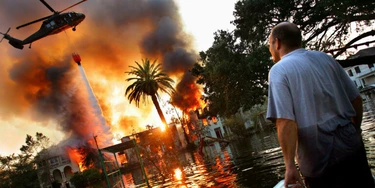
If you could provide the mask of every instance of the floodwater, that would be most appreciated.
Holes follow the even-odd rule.
[[[228,145],[222,146],[217,142],[203,148],[204,156],[197,153],[186,153],[180,156],[180,160],[190,164],[182,170],[183,178],[181,179],[171,178],[164,182],[150,181],[150,187],[189,187],[238,188],[271,188],[283,179],[285,170],[280,146],[279,145],[275,129],[271,128],[253,135],[246,139],[236,142],[232,142]],[[362,127],[363,131],[363,137],[371,170],[375,175],[375,116],[373,110],[365,110]],[[141,170],[124,175],[125,187],[147,187],[143,180]]]

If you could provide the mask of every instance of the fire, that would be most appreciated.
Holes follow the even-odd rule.
[[[178,168],[174,170],[174,176],[176,180],[181,181],[183,177],[183,174],[180,168]]]
[[[188,112],[191,110],[196,110],[200,107],[204,107],[204,101],[200,99],[201,97],[201,88],[197,85],[195,83],[195,78],[192,78],[188,80],[187,79],[185,84],[182,80],[176,87],[177,92],[178,93],[173,96],[172,97],[172,103],[177,107],[186,112]]]
[[[199,56],[192,47],[192,42],[189,37],[184,31],[177,6],[174,1],[158,1],[154,2],[132,1],[138,9],[130,11],[113,11],[120,7],[128,7],[129,0],[109,2],[108,6],[102,6],[101,1],[93,1],[76,8],[82,8],[89,19],[80,24],[76,32],[68,32],[44,38],[33,44],[32,50],[18,51],[6,43],[2,43],[0,52],[5,62],[1,70],[2,79],[2,86],[7,92],[1,94],[0,106],[3,108],[1,118],[4,122],[15,117],[21,117],[30,122],[38,121],[43,124],[51,122],[47,127],[52,131],[57,130],[61,131],[61,138],[73,138],[83,142],[90,140],[94,135],[98,135],[98,144],[100,148],[113,144],[113,134],[126,135],[145,130],[145,125],[161,126],[162,131],[167,127],[162,123],[151,101],[147,101],[138,107],[129,103],[124,93],[129,83],[125,82],[126,76],[124,72],[144,57],[158,60],[168,75],[176,78],[176,94],[170,99],[176,108],[184,112],[202,106],[201,93],[201,88],[195,84],[196,78],[191,75],[189,71],[197,60]],[[22,23],[22,19],[33,16],[36,11],[24,11],[15,7],[25,7],[22,1],[18,1],[9,6],[4,5],[0,7],[2,18],[7,18],[3,24]],[[92,91],[92,98],[97,100],[90,101],[84,84],[81,80],[84,72]],[[68,152],[78,164],[82,164],[77,150],[72,149]],[[77,64],[72,62],[72,52],[78,52],[81,57],[75,56],[77,61],[82,61],[82,68],[77,68]],[[100,107],[102,111],[92,107],[93,101]],[[35,25],[30,27],[31,31],[38,29]],[[10,17],[4,15],[10,12],[15,14]],[[5,11],[4,7],[9,7],[14,10]],[[100,114],[104,118],[97,118]],[[166,117],[167,123],[171,119]],[[20,33],[14,32],[15,36]]]
[[[166,128],[166,126],[163,122],[160,127],[161,131],[164,132]]]
[[[206,126],[208,125],[208,123],[207,119],[202,119],[203,125]]]
[[[67,151],[70,159],[75,162],[78,166],[81,172],[87,169],[83,164],[82,159],[82,157],[79,152],[78,149],[74,148],[67,148]]]

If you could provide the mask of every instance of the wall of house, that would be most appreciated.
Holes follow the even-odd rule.
[[[375,84],[375,71],[374,74],[370,75],[369,76],[364,78],[366,84],[364,85],[368,85]]]
[[[207,128],[207,134],[206,132],[205,136],[210,136],[216,138],[223,138],[227,132],[228,130],[225,129],[224,126],[222,118],[219,117],[221,116],[213,117],[208,116],[208,117],[200,119],[201,124]]]
[[[369,64],[367,64],[350,67],[345,68],[346,73],[348,74],[351,79],[356,85],[357,87],[362,88],[363,88],[369,85],[370,84],[375,84],[375,68],[373,63]]]
[[[40,183],[40,187],[51,187],[48,182],[43,182],[42,177],[39,175],[41,174],[47,170],[48,172],[49,170],[50,178],[50,182],[56,181],[62,184],[61,188],[65,188],[68,186],[65,184],[69,183],[69,186],[72,187],[69,181],[74,174],[75,172],[79,172],[80,170],[78,164],[76,164],[72,158],[68,157],[69,155],[61,148],[50,148],[51,151],[49,151],[50,155],[48,155],[49,157],[45,159],[44,163],[43,161],[44,166],[38,166],[38,178]]]

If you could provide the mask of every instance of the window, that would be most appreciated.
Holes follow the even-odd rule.
[[[218,120],[217,119],[214,115],[212,118],[213,123],[216,124]]]
[[[363,86],[364,85],[366,85],[365,79],[362,79]]]
[[[50,159],[49,162],[52,167],[55,166],[57,166],[59,162],[57,157]]]
[[[356,73],[361,73],[361,71],[359,67],[358,66],[356,67],[355,68]]]
[[[206,125],[207,127],[208,123],[207,119],[202,119],[202,122],[205,127]]]
[[[348,74],[351,78],[353,75],[353,73],[351,69],[349,71],[348,69]]]
[[[374,65],[373,63],[369,63],[368,66],[370,69],[375,66]]]
[[[219,138],[223,138],[223,135],[221,131],[220,126],[219,128],[215,128],[214,130],[216,134],[216,137]]]
[[[72,162],[70,160],[70,159],[64,156],[62,158],[61,156],[61,161],[63,164]]]

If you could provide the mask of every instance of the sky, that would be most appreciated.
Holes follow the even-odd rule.
[[[18,152],[25,140],[27,134],[34,136],[37,131],[45,134],[54,144],[67,139],[69,144],[77,144],[91,139],[93,135],[101,135],[100,147],[104,147],[122,136],[130,134],[133,130],[140,131],[148,124],[157,126],[161,122],[151,101],[141,102],[139,108],[129,102],[124,95],[128,77],[125,73],[134,62],[146,57],[157,60],[163,65],[163,69],[176,81],[175,85],[179,96],[173,96],[171,100],[175,101],[178,108],[185,109],[199,105],[199,86],[194,84],[194,78],[187,72],[197,60],[199,51],[207,50],[213,42],[213,33],[219,29],[233,30],[234,26],[229,23],[234,19],[233,14],[235,0],[179,0],[171,1],[165,0],[111,1],[89,0],[69,10],[84,13],[87,17],[77,28],[75,32],[70,29],[53,36],[49,36],[33,43],[30,50],[27,45],[23,50],[16,49],[9,45],[7,40],[0,42],[0,57],[2,58],[0,68],[0,143],[0,156]],[[17,26],[52,13],[39,1],[32,3],[20,0],[0,0],[0,31],[4,32],[11,26],[9,34],[13,37],[23,39],[39,29],[41,22],[16,30]],[[60,1],[54,0],[45,0],[49,5],[58,11],[77,2],[73,0]],[[72,53],[80,53],[83,68],[78,68],[71,58]],[[170,114],[166,112],[167,120]]]

